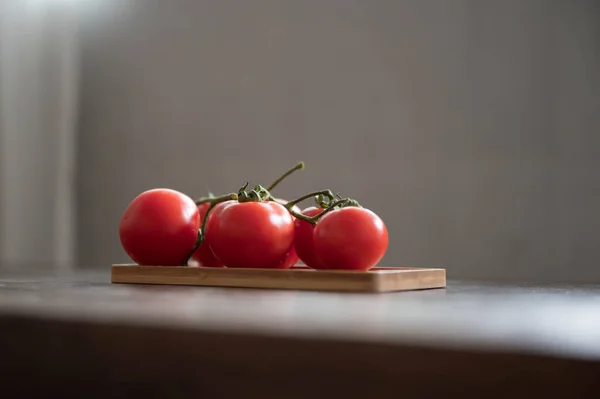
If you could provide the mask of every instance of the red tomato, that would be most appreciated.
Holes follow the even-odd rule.
[[[198,209],[193,200],[180,192],[168,189],[153,189],[140,194],[129,204],[121,220],[119,230],[122,246],[135,263],[142,265],[176,266],[185,264],[196,242],[200,225],[200,218]]]
[[[379,262],[386,252],[388,244],[388,231],[382,220],[374,213],[368,209],[357,207],[345,207],[330,212],[322,217],[318,222],[314,230],[314,243],[315,253],[320,261],[329,269],[369,270]]]
[[[284,206],[273,201],[259,202],[245,202],[229,201],[215,212],[210,213],[206,230],[206,241],[216,258],[228,267],[247,268],[277,268],[282,266],[288,256],[294,240],[294,230],[292,217]]]
[[[277,268],[283,269],[287,269],[291,268],[298,263],[299,257],[293,245],[292,246],[285,261]],[[295,205],[292,207],[295,212],[300,213],[301,211],[298,206]],[[281,199],[275,199],[279,202],[287,205],[288,201]],[[296,220],[292,215],[292,220],[294,221]]]
[[[204,242],[203,244],[199,246],[192,256],[192,259],[198,262],[200,266],[209,267],[224,267],[223,263],[218,260],[214,255],[208,245]],[[210,203],[207,202],[202,204],[198,207],[200,216],[200,221],[201,225],[205,217],[209,207],[210,207]],[[215,213],[216,208],[220,207],[224,203],[219,203],[211,210],[211,214]]]
[[[289,269],[293,267],[298,263],[299,259],[299,258],[293,245],[292,245],[288,254],[285,260],[278,268],[281,269]]]
[[[300,259],[309,267],[317,269],[326,269],[325,265],[318,259],[315,253],[313,235],[315,226],[305,221],[299,219],[295,219],[295,239],[294,243],[295,249]],[[321,213],[323,209],[319,207],[310,207],[301,212],[307,216],[315,216]]]

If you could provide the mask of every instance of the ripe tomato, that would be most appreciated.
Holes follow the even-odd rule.
[[[285,261],[277,268],[283,269],[287,269],[291,268],[298,263],[299,259],[298,255],[293,244],[292,246]],[[293,210],[299,213],[301,212],[300,208],[295,205],[294,204],[293,209]],[[275,199],[279,202],[283,204],[287,204],[288,201],[281,199]],[[292,215],[292,220],[294,221],[296,220]]]
[[[256,202],[246,202],[228,201],[215,212],[210,213],[206,230],[206,241],[216,258],[228,267],[247,268],[277,268],[282,266],[288,256],[294,240],[294,230],[292,217],[282,205],[272,201]]]
[[[168,189],[153,189],[140,194],[129,204],[121,220],[119,230],[121,243],[124,249],[134,262],[141,265],[176,266],[185,264],[196,242],[200,225],[200,218],[198,209],[193,200],[189,197],[177,191]]]
[[[294,222],[295,226],[295,240],[294,242],[295,250],[301,260],[309,267],[317,269],[326,269],[326,267],[317,257],[315,253],[313,235],[315,226],[305,221],[296,218]],[[319,207],[310,207],[301,212],[303,214],[310,217],[318,215],[324,210]]]
[[[198,247],[192,256],[192,259],[198,262],[200,266],[209,267],[225,267],[214,255],[209,247],[205,241]],[[200,216],[201,225],[211,204],[207,202],[202,204],[198,207]],[[218,203],[211,211],[211,216],[218,207],[222,206],[223,203]]]
[[[346,207],[330,211],[318,221],[313,234],[315,254],[322,263],[329,269],[369,270],[379,262],[386,252],[388,244],[388,231],[383,221],[374,213],[368,209],[357,207]]]

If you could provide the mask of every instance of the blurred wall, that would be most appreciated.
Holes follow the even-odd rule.
[[[51,264],[61,268],[70,268],[75,261],[76,189],[75,141],[77,133],[80,60],[78,40],[79,13],[75,2],[29,1],[0,1],[0,267],[33,268],[41,264]]]
[[[247,179],[267,184],[299,159],[307,162],[308,168],[280,187],[277,196],[291,198],[313,189],[330,188],[355,198],[381,215],[389,227],[391,244],[384,265],[445,266],[451,278],[520,279],[544,281],[600,281],[600,134],[600,3],[590,1],[510,0],[484,1],[382,0],[226,1],[111,1],[87,16],[83,29],[83,58],[79,152],[79,263],[102,266],[127,259],[118,241],[118,222],[125,207],[138,192],[155,187],[170,187],[196,195],[234,191]]]

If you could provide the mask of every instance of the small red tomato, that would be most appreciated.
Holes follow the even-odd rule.
[[[294,230],[292,217],[284,206],[273,201],[257,202],[245,202],[229,201],[215,212],[210,214],[206,228],[206,241],[216,258],[220,260],[225,266],[237,268],[278,268],[284,263],[294,242]]]
[[[203,244],[198,247],[192,256],[192,259],[198,262],[199,265],[206,267],[224,267],[223,263],[218,260],[214,255],[208,245],[204,242]],[[201,225],[211,204],[207,202],[202,204],[198,207],[200,216],[200,223]],[[218,203],[211,211],[212,215],[215,211],[215,209],[224,203]]]
[[[186,195],[177,191],[168,189],[153,189],[140,194],[129,204],[121,220],[119,230],[121,243],[124,249],[134,262],[141,265],[176,266],[185,264],[196,242],[200,225],[200,218],[198,208],[192,199]]]
[[[379,262],[386,252],[388,244],[388,231],[383,221],[373,212],[364,208],[351,206],[334,210],[325,215],[318,221],[314,231],[314,243],[315,253],[320,261],[329,269],[369,270]]]
[[[295,219],[295,239],[294,243],[295,249],[300,259],[309,267],[317,269],[326,269],[325,265],[318,259],[315,253],[313,237],[315,226],[303,220]],[[319,207],[310,207],[301,212],[303,214],[310,217],[318,215],[324,210]]]
[[[293,244],[286,259],[278,268],[283,269],[287,269],[291,268],[299,262],[299,258]],[[282,199],[276,199],[276,201],[285,205],[290,202]],[[295,205],[292,208],[295,212],[300,213],[301,211],[299,207]],[[292,220],[294,221],[296,220],[292,215]]]

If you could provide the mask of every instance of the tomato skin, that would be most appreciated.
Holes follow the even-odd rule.
[[[281,265],[276,268],[281,269],[289,269],[295,266],[298,262],[300,260],[294,247],[294,245],[292,245],[287,256],[285,260]]]
[[[325,269],[327,268],[316,256],[314,245],[314,238],[313,238],[315,226],[305,221],[296,218],[294,222],[295,230],[295,239],[294,243],[295,249],[300,259],[304,262],[306,266],[317,269]],[[321,213],[324,209],[317,207],[310,207],[301,212],[303,214],[312,217]]]
[[[222,262],[217,259],[212,252],[209,246],[205,242],[199,246],[192,256],[193,260],[197,261],[200,266],[209,267],[215,267],[220,268],[225,267]],[[207,202],[202,204],[198,207],[200,216],[200,223],[202,223],[211,204]],[[214,211],[218,207],[223,203],[218,203],[211,211],[211,215]]]
[[[143,192],[139,195],[129,204],[122,217],[119,228],[119,233],[122,246],[133,261],[140,265],[173,266],[183,265],[186,261],[196,242],[200,225],[200,217],[198,209],[193,200],[185,194],[169,189],[154,189]]]
[[[375,266],[385,254],[388,244],[388,231],[383,221],[374,213],[368,209],[357,207],[346,207],[334,210],[325,215],[318,221],[313,233],[315,253],[321,262],[329,269],[361,270],[365,271]]]
[[[206,241],[215,256],[227,267],[246,268],[277,268],[282,266],[286,259],[293,244],[294,238],[293,220],[290,214],[282,205],[272,201],[258,202],[243,202],[231,201],[209,216],[206,231]]]
[[[291,268],[297,264],[300,259],[293,245],[292,246],[287,256],[285,261],[277,268],[281,269],[287,269]],[[295,212],[300,213],[301,211],[299,207],[295,205],[292,208]],[[286,204],[289,202],[282,199],[276,199],[279,203]],[[296,220],[292,215],[292,220],[294,221]]]

